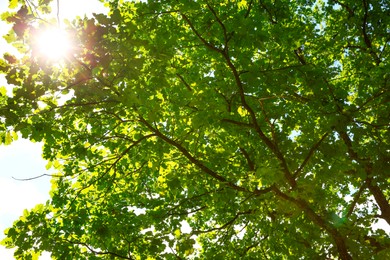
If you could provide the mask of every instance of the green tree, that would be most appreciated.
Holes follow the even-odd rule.
[[[390,6],[386,0],[273,1],[269,0],[215,1],[105,1],[110,8],[109,14],[96,14],[91,18],[79,18],[67,24],[76,46],[67,57],[57,62],[48,61],[34,52],[33,35],[48,25],[41,14],[51,12],[45,0],[33,5],[31,1],[11,0],[11,11],[1,17],[14,25],[13,29],[5,38],[23,54],[17,58],[7,53],[0,62],[0,69],[14,87],[12,97],[1,90],[1,122],[3,142],[11,142],[15,133],[31,140],[44,142],[43,156],[57,172],[52,178],[51,200],[24,213],[5,233],[4,246],[16,248],[15,258],[32,259],[42,251],[48,251],[56,259],[321,259],[338,257],[342,259],[384,259],[390,257],[390,238],[382,229],[373,230],[372,225],[381,218],[390,223],[389,160],[389,74]],[[188,223],[190,229],[182,229],[183,223]],[[67,94],[66,102],[58,98]]]

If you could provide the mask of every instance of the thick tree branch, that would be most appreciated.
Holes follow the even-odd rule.
[[[367,158],[360,158],[354,150],[352,146],[352,142],[347,133],[343,131],[338,131],[339,134],[347,147],[348,153],[351,159],[354,160],[364,167],[364,169],[367,175],[367,186],[381,210],[381,217],[387,221],[390,226],[390,205],[388,200],[378,186],[372,183],[372,166],[370,162],[369,162]]]
[[[144,124],[149,130],[156,134],[156,135],[167,143],[178,149],[185,157],[189,159],[190,162],[194,164],[204,172],[211,176],[212,177],[224,183],[228,184],[228,186],[240,191],[246,191],[246,189],[245,189],[227,181],[226,179],[215,172],[206,166],[200,161],[194,157],[180,144],[176,142],[162,133],[156,128],[154,127],[142,117],[140,117],[140,122]]]
[[[224,118],[220,121],[233,124],[239,126],[244,127],[253,128],[253,126],[254,125],[243,122],[237,121],[230,119]]]
[[[317,143],[314,144],[309,151],[308,155],[306,157],[302,163],[299,167],[294,173],[294,178],[298,178],[296,177],[301,173],[303,169],[306,165],[317,150],[321,144],[326,138],[329,134],[330,133],[326,132]]]
[[[349,17],[353,17],[354,16],[354,12],[349,6],[344,3],[343,3],[338,0],[333,0],[342,7],[349,13]]]
[[[210,10],[220,26],[223,32],[224,40],[224,51],[227,52],[228,50],[228,43],[230,39],[229,39],[226,27],[220,19],[216,12],[211,6],[211,5],[207,3],[207,6],[209,10]]]
[[[191,86],[187,83],[181,75],[177,73],[176,75],[181,81],[189,91],[193,91],[192,90]]]
[[[375,200],[380,208],[381,212],[381,213],[380,217],[383,218],[390,226],[390,208],[389,201],[385,196],[380,188],[376,185],[372,183],[372,178],[369,178],[369,180],[367,183],[368,188],[373,196],[374,196]]]
[[[259,101],[259,105],[260,103],[262,114],[263,112],[264,119],[270,128],[271,132],[272,139],[275,144],[277,143],[277,139],[275,131],[275,127],[274,122],[271,122],[264,107],[263,100],[260,99]]]
[[[364,12],[362,28],[362,30],[364,41],[371,54],[377,65],[381,64],[380,63],[380,59],[379,58],[372,48],[372,43],[368,35],[367,30],[368,11],[368,5],[367,0],[363,0]]]
[[[361,195],[363,192],[367,187],[367,180],[359,189],[354,195],[354,197],[352,202],[350,205],[349,204],[348,211],[345,215],[346,218],[349,218],[352,214],[357,203],[361,196]]]
[[[380,243],[376,238],[368,235],[365,235],[364,238],[364,240],[368,241],[373,248],[374,246],[376,253],[377,253],[383,250],[388,249],[390,248],[390,244],[389,243],[385,244]]]
[[[352,146],[352,142],[350,138],[346,132],[344,131],[338,131],[338,133],[346,146],[348,151],[348,153],[351,159],[357,161],[357,162],[361,162],[362,160],[354,150]]]
[[[203,44],[210,49],[219,53],[223,53],[221,52],[225,51],[218,48],[210,43],[204,38],[203,37],[196,29],[192,23],[189,19],[185,14],[180,14],[187,23],[198,38],[199,39],[200,39]]]
[[[249,171],[255,171],[255,165],[253,161],[252,161],[248,152],[242,147],[239,148],[241,152],[244,156],[246,160],[248,165]]]
[[[155,128],[148,122],[142,117],[140,117],[140,122],[144,124],[148,129],[154,133],[160,138],[167,143],[178,149],[189,161],[195,165],[205,173],[217,180],[238,191],[247,192],[252,192],[257,195],[261,195],[267,193],[271,191],[271,187],[260,190],[248,191],[247,189],[237,185],[230,181],[225,178],[209,168],[202,162],[196,158],[185,148],[180,144],[165,135],[156,128]]]
[[[266,145],[274,154],[278,159],[282,167],[285,178],[291,187],[293,188],[296,186],[296,182],[288,167],[287,163],[283,155],[279,149],[276,143],[273,143],[264,133],[261,129],[257,121],[256,115],[253,109],[249,105],[246,100],[244,88],[240,78],[240,74],[233,63],[228,53],[228,48],[226,45],[224,49],[219,49],[205,40],[195,28],[191,21],[190,21],[186,15],[182,14],[182,16],[188,24],[197,37],[205,44],[205,46],[214,51],[221,54],[225,60],[227,65],[231,71],[233,75],[235,81],[238,88],[238,92],[240,97],[242,106],[247,110],[249,114],[254,128],[260,138]]]
[[[242,83],[238,72],[231,60],[229,56],[226,52],[221,52],[228,66],[232,72],[237,86],[241,101],[242,106],[247,110],[250,116],[253,125],[255,130],[260,138],[275,155],[278,159],[282,167],[284,175],[286,179],[292,188],[296,187],[296,182],[289,169],[286,161],[283,155],[279,149],[276,143],[273,143],[264,133],[261,129],[258,123],[256,115],[253,109],[249,105],[246,100],[244,88]]]
[[[333,227],[317,214],[315,212],[306,201],[300,198],[293,198],[282,192],[275,186],[273,186],[273,192],[279,197],[287,201],[291,202],[298,208],[304,211],[306,215],[312,222],[326,231],[333,239],[338,251],[340,258],[344,260],[353,260],[349,253],[344,237]]]
[[[305,66],[303,65],[307,65],[307,62],[306,62],[302,48],[298,47],[300,48],[295,49],[294,52],[296,56],[301,64],[301,65]]]
[[[251,0],[248,5],[248,8],[244,16],[246,19],[248,17],[252,8],[253,4],[253,0]]]

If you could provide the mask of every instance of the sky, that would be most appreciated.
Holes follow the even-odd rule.
[[[42,147],[42,143],[33,143],[27,140],[20,139],[7,146],[0,145],[0,241],[5,237],[3,232],[6,228],[11,227],[13,222],[23,214],[23,210],[32,208],[37,204],[46,202],[49,198],[50,178],[46,177],[28,181],[19,181],[14,179],[23,179],[38,176],[48,172],[45,167],[47,162],[42,159],[41,155]],[[105,9],[98,0],[60,0],[60,17],[70,19],[78,15],[82,16],[86,14],[105,12]],[[12,250],[0,246],[0,260],[10,260],[14,259]],[[5,52],[15,52],[12,48],[7,45],[4,39],[0,37],[0,57]],[[10,28],[10,26],[0,21],[0,35],[6,34]],[[0,0],[0,14],[7,10],[9,0]],[[0,86],[6,86],[4,75],[0,75]],[[47,253],[39,258],[43,260],[51,259]],[[56,10],[56,5],[53,9]]]

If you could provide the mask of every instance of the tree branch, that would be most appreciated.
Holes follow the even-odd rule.
[[[198,230],[192,231],[192,234],[196,235],[200,234],[207,233],[214,231],[219,231],[224,229],[233,224],[237,219],[239,217],[242,215],[249,214],[251,214],[255,212],[254,210],[250,210],[243,212],[239,212],[229,221],[220,227],[213,228],[208,230]]]
[[[373,195],[379,207],[380,207],[381,213],[380,217],[383,218],[390,226],[390,208],[389,201],[385,196],[380,188],[376,185],[372,183],[372,178],[369,178],[367,184],[368,188]]]
[[[364,12],[363,22],[362,26],[362,30],[364,41],[367,47],[370,51],[370,53],[374,59],[376,63],[376,65],[379,65],[381,61],[380,60],[379,58],[372,48],[372,44],[367,32],[367,28],[368,10],[368,5],[367,0],[363,0]]]
[[[248,8],[244,16],[244,18],[247,18],[249,15],[253,5],[253,0],[251,0],[248,5]]]
[[[347,147],[350,158],[354,160],[364,167],[364,169],[367,175],[367,186],[371,193],[374,197],[381,211],[381,217],[387,221],[390,226],[390,207],[388,199],[385,196],[380,188],[376,185],[372,183],[372,164],[366,159],[361,159],[358,155],[354,150],[352,146],[352,142],[347,133],[343,131],[338,131],[339,134]]]
[[[288,167],[287,163],[283,155],[279,149],[276,143],[273,143],[264,133],[261,129],[257,121],[256,115],[253,109],[249,105],[246,100],[244,88],[240,78],[240,75],[235,66],[232,62],[229,55],[227,51],[228,49],[227,44],[222,50],[218,48],[206,41],[194,27],[193,25],[186,15],[182,14],[183,19],[186,21],[195,34],[205,45],[205,46],[214,51],[221,54],[225,60],[228,66],[232,73],[237,86],[241,101],[242,106],[247,110],[250,116],[253,126],[255,130],[258,134],[260,138],[277,157],[282,167],[285,178],[291,187],[293,188],[296,186],[296,182]]]
[[[228,37],[227,31],[225,26],[221,20],[220,19],[215,10],[211,7],[209,3],[207,3],[207,6],[208,8],[212,13],[215,18],[222,29],[224,38],[224,51],[227,52],[228,50],[228,43],[230,39]]]
[[[97,182],[105,177],[111,170],[123,157],[125,155],[134,147],[144,140],[151,137],[155,136],[155,134],[153,132],[152,134],[146,135],[135,141],[130,145],[117,157],[112,159],[112,160],[116,159],[115,160],[106,171],[99,176],[95,179],[89,182],[88,185],[85,186],[79,189],[75,197],[71,202],[70,204],[74,204],[73,203],[82,191],[90,187]]]
[[[99,251],[95,250],[87,244],[83,242],[77,241],[73,241],[66,239],[63,240],[71,244],[75,245],[81,245],[85,247],[91,252],[96,255],[108,255],[116,257],[123,259],[135,260],[134,259],[133,257],[129,257],[123,256],[113,252],[108,251],[102,252],[104,251]]]
[[[180,74],[176,73],[176,75],[181,81],[189,91],[192,91],[192,88],[191,87],[184,79]]]
[[[156,134],[156,135],[167,143],[177,148],[190,162],[194,164],[204,172],[206,173],[215,179],[227,184],[234,189],[241,191],[247,191],[247,190],[232,183],[227,181],[225,178],[219,175],[215,172],[206,166],[200,161],[194,157],[182,146],[162,133],[156,128],[155,128],[142,117],[140,117],[140,122],[141,122],[151,131]]]
[[[232,72],[237,86],[241,101],[242,106],[247,110],[251,118],[252,123],[255,130],[261,139],[276,156],[281,164],[285,177],[288,182],[293,189],[296,185],[296,182],[294,178],[288,168],[287,163],[283,155],[276,144],[271,141],[264,133],[261,129],[257,121],[256,115],[253,109],[249,105],[246,100],[245,95],[244,89],[238,72],[227,53],[223,52],[222,54],[226,61],[228,66]]]
[[[15,180],[20,181],[28,181],[38,179],[42,177],[46,177],[44,176],[58,178],[64,177],[63,175],[47,174],[41,174],[41,175],[28,178],[19,178],[11,177]]]
[[[367,179],[364,183],[355,194],[352,202],[349,206],[348,208],[348,212],[345,215],[346,218],[349,218],[351,216],[358,201],[365,188],[367,188]]]
[[[296,177],[301,173],[303,169],[317,150],[321,144],[326,138],[329,134],[330,133],[326,132],[317,143],[314,144],[309,151],[308,155],[306,157],[302,163],[297,170],[293,173],[294,178],[298,178]]]
[[[181,13],[181,15],[183,18],[188,24],[192,30],[198,38],[199,39],[200,39],[203,44],[210,49],[219,53],[222,53],[223,51],[210,43],[205,39],[202,36],[195,28],[191,21],[189,19],[185,14]]]
[[[353,260],[349,253],[344,237],[333,227],[318,215],[310,206],[306,201],[300,198],[293,198],[282,192],[275,186],[273,186],[273,190],[276,195],[284,200],[292,202],[296,207],[304,211],[307,217],[314,223],[326,231],[333,239],[338,251],[340,258],[344,260]]]
[[[224,118],[220,121],[230,123],[235,125],[244,127],[253,128],[253,125],[251,124],[246,123],[238,121],[237,121],[230,119]]]
[[[252,192],[257,195],[261,195],[267,193],[271,191],[271,187],[259,190],[249,191],[247,189],[237,185],[230,181],[225,178],[209,168],[202,162],[196,158],[185,148],[182,145],[168,137],[162,133],[156,128],[155,128],[141,116],[140,116],[139,120],[151,131],[157,135],[160,138],[167,143],[178,149],[191,163],[195,165],[205,173],[217,180],[225,184],[235,190],[245,192]]]
[[[242,147],[239,148],[241,152],[244,156],[246,160],[248,165],[249,171],[255,171],[255,165],[253,161],[251,159],[247,151]]]
[[[273,16],[271,12],[268,8],[263,2],[263,1],[260,0],[259,3],[260,1],[260,6],[265,10],[269,17],[269,21],[273,24],[277,24],[277,20],[274,20]]]
[[[354,15],[354,11],[347,5],[343,3],[338,0],[334,0],[334,1],[345,9],[346,9],[349,14],[350,17],[353,17]]]

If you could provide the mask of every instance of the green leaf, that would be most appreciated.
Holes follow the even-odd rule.
[[[11,144],[12,140],[12,136],[10,132],[6,132],[5,137],[5,139],[4,144],[7,145]]]
[[[9,7],[11,9],[15,9],[18,5],[19,1],[17,0],[9,0],[8,8]]]
[[[6,87],[2,86],[1,88],[0,86],[0,93],[2,96],[6,96],[7,95],[7,91]]]
[[[49,0],[39,0],[32,14],[25,6],[17,12],[8,9],[1,17],[15,27],[3,38],[20,53],[5,56],[0,62],[0,69],[13,89],[12,94],[0,87],[0,124],[1,142],[12,145],[19,132],[26,139],[43,142],[43,156],[48,162],[45,168],[54,170],[49,202],[29,210],[8,230],[2,244],[15,249],[15,259],[33,259],[39,252],[48,251],[54,259],[132,258],[137,259],[288,259],[292,257],[307,259],[346,259],[385,258],[390,242],[385,232],[373,230],[378,215],[388,221],[389,151],[388,73],[390,49],[385,47],[388,42],[389,7],[379,0],[361,4],[346,0],[339,4],[334,1],[185,1],[102,1],[110,9],[108,13],[82,17],[61,24],[70,36],[74,45],[65,59],[54,61],[37,56],[36,37],[42,29],[57,22],[55,13],[50,13]],[[15,9],[21,2],[11,1]]]

